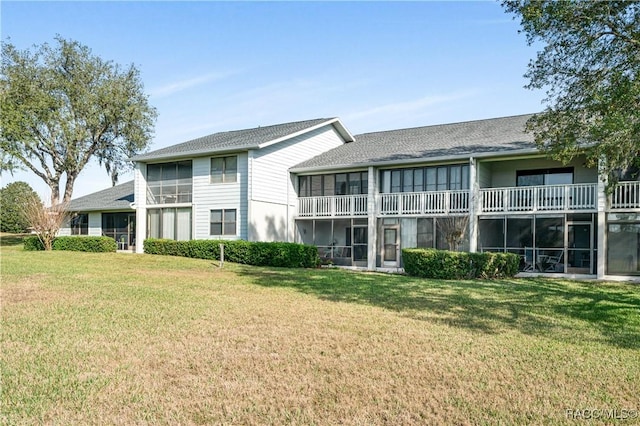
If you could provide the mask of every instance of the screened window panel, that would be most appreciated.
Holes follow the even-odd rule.
[[[147,181],[150,182],[156,182],[161,180],[161,169],[162,171],[161,165],[157,164],[151,164],[147,166]]]
[[[469,167],[468,165],[464,165],[461,169],[462,178],[461,183],[461,189],[465,190],[470,188],[470,180]]]
[[[322,196],[323,194],[323,185],[322,176],[320,175],[313,175],[315,176],[311,176],[311,195],[314,196]]]
[[[149,238],[161,238],[160,225],[160,212],[159,208],[154,210],[148,210],[148,220]]]
[[[349,179],[349,190],[348,194],[353,195],[360,194],[361,192],[361,180],[360,173],[350,173],[348,177]]]
[[[348,186],[347,185],[347,175],[345,174],[336,174],[335,177],[335,195],[347,195]]]
[[[462,189],[462,175],[460,166],[451,166],[449,170],[449,188],[447,189],[454,190],[458,190]]]
[[[424,183],[423,181],[424,169],[420,168],[421,169],[415,169],[413,172],[413,190],[416,192],[420,192],[424,191]]]
[[[334,175],[324,175],[323,184],[323,193],[325,196],[334,195],[335,193],[335,179]]]
[[[426,191],[436,191],[437,189],[437,172],[436,168],[435,168],[430,167],[426,169]]]
[[[382,193],[390,193],[391,191],[391,171],[389,170],[384,170],[381,175],[382,187]]]
[[[300,176],[299,179],[299,196],[303,197],[307,197],[310,196],[309,181],[309,177],[307,176]]]
[[[162,238],[169,239],[175,239],[175,209],[171,208],[172,209],[162,209]]]
[[[448,174],[448,168],[446,167],[438,167],[437,170],[437,190],[447,190],[448,188],[448,180],[447,182]]]
[[[479,221],[479,233],[480,247],[483,249],[489,249],[504,248],[505,241],[504,240],[504,219],[483,219]]]
[[[417,247],[422,248],[434,248],[434,238],[433,219],[429,218],[418,218],[417,221]]]
[[[401,176],[401,171],[397,170],[393,170],[391,173],[391,192],[395,193],[400,192],[402,187],[401,184],[401,180],[402,174]]]
[[[368,172],[362,172],[360,173],[361,185],[361,193],[363,194],[367,194],[368,192]]]
[[[191,240],[191,208],[177,208],[176,233],[176,240]]]
[[[413,187],[413,170],[411,169],[407,169],[409,170],[404,170],[403,175],[403,182],[402,189],[403,187],[403,192],[413,192],[414,188]]]

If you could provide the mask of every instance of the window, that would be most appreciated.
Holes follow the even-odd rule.
[[[368,176],[367,172],[354,172],[352,173],[346,173],[319,175],[303,176],[299,176],[298,180],[299,184],[299,197],[320,196],[347,195],[367,194],[368,190]]]
[[[179,240],[191,240],[191,208],[162,208],[160,209],[149,209],[147,215],[147,234],[149,238],[161,238]]]
[[[455,190],[468,190],[470,185],[469,178],[469,165],[458,165],[389,170],[381,171],[381,193],[412,192]]]
[[[147,165],[147,182],[148,186],[147,197],[148,204],[161,204],[190,203],[192,200],[192,161],[181,161],[177,162],[154,164]]]
[[[236,209],[220,209],[216,210],[211,210],[210,217],[210,235],[236,235]]]
[[[216,157],[211,159],[211,170],[210,183],[230,183],[237,182],[237,156],[227,156],[225,157]]]
[[[517,171],[517,186],[530,186],[553,185],[573,184],[573,167],[568,168],[549,169],[529,170],[525,170]]]
[[[417,247],[422,248],[434,248],[434,222],[432,218],[417,218]]]
[[[77,214],[72,217],[70,222],[71,232],[72,235],[88,235],[88,214],[84,213],[80,213],[82,214]]]

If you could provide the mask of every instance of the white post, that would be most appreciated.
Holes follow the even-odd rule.
[[[477,160],[474,158],[470,158],[469,165],[469,186],[470,190],[468,206],[469,206],[469,252],[478,252],[478,217],[477,213],[479,210],[478,205],[480,197],[478,180],[477,177],[478,174],[477,169]]]
[[[136,163],[134,174],[134,199],[136,214],[136,224],[135,247],[136,253],[144,253],[143,242],[146,237],[147,229],[147,216],[146,201],[147,191],[146,172],[147,168],[145,163]]]
[[[606,218],[607,198],[605,188],[607,181],[606,175],[600,173],[601,168],[599,166],[599,176],[597,186],[597,232],[598,236],[597,267],[597,279],[604,279],[607,267],[606,262],[607,239],[606,238]]]
[[[368,230],[367,267],[368,270],[376,270],[376,257],[377,237],[376,208],[377,204],[376,199],[378,195],[377,181],[374,167],[368,167],[368,189],[367,208]]]
[[[220,243],[222,244],[219,244],[220,258],[219,267],[222,268],[224,263],[224,244]]]

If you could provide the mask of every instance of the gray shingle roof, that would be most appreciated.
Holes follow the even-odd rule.
[[[130,159],[134,161],[143,161],[191,156],[204,155],[211,153],[256,148],[263,144],[277,140],[320,125],[324,123],[335,121],[335,118],[322,118],[310,120],[301,121],[234,131],[220,132],[139,155]],[[341,130],[346,131],[343,127]]]
[[[293,171],[343,168],[370,165],[377,163],[401,163],[413,160],[430,159],[444,157],[467,157],[472,154],[505,152],[519,150],[536,150],[532,135],[524,132],[525,124],[532,114],[522,115],[440,125],[367,133],[354,136],[355,142],[345,144],[294,166]]]
[[[130,205],[134,200],[134,181],[129,181],[104,190],[71,200],[68,210],[77,212],[98,211],[132,210]]]

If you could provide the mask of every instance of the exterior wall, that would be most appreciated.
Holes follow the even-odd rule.
[[[525,159],[509,161],[498,161],[490,163],[482,162],[480,188],[512,187],[516,186],[516,171],[521,170],[531,170],[551,168],[574,167],[574,183],[596,183],[598,174],[596,168],[588,169],[583,166],[584,162],[584,158],[575,158],[571,163],[564,165],[562,163],[544,158],[534,158],[530,159]],[[487,181],[486,170],[487,165],[490,171],[489,186],[486,186]]]
[[[290,241],[289,236],[291,233],[292,222],[288,220],[289,214],[289,210],[293,210],[293,207],[284,204],[280,204],[261,201],[251,201],[251,219],[248,225],[249,231],[249,241]]]
[[[294,215],[297,200],[296,196],[295,179],[289,172],[289,168],[297,164],[335,147],[342,145],[344,141],[332,125],[329,125],[279,143],[251,152],[249,156],[251,165],[250,169],[249,200],[248,234],[244,237],[254,241],[294,241],[293,225]]]
[[[237,181],[233,183],[210,183],[211,156],[193,159],[193,188],[192,205],[193,239],[247,239],[247,177],[248,173],[247,162],[247,153],[238,153],[237,172]],[[210,213],[211,209],[236,209],[237,217],[237,236],[210,236]]]

